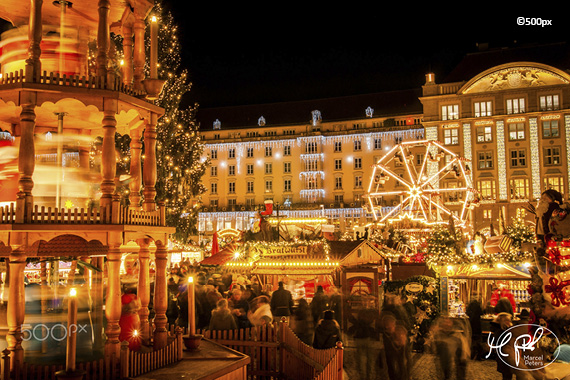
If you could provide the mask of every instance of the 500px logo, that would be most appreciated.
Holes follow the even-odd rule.
[[[556,335],[550,330],[544,326],[532,324],[521,324],[512,326],[506,330],[497,338],[496,343],[492,333],[488,335],[489,352],[485,358],[489,358],[494,348],[497,350],[497,354],[500,360],[510,367],[516,370],[530,371],[539,370],[553,363],[557,358],[557,356],[548,361],[544,353],[532,354],[537,348],[537,344],[544,334],[551,334],[560,348],[560,342]],[[534,331],[533,335],[524,333],[520,335],[520,331],[530,331]],[[514,337],[514,343],[510,342]],[[527,355],[527,351],[532,352]],[[514,354],[514,358],[510,357]]]
[[[66,324],[57,323],[52,326],[48,326],[44,324],[39,324],[35,325],[32,329],[22,329],[22,341],[28,341],[32,339],[32,338],[37,341],[43,341],[48,339],[52,339],[56,341],[64,341],[67,337],[68,333],[80,333],[84,332],[87,333],[87,325],[77,325],[73,324],[68,327]]]
[[[540,18],[539,18],[517,17],[517,25],[522,26],[540,26],[542,27],[547,26],[551,26],[552,24],[552,20],[544,20]]]

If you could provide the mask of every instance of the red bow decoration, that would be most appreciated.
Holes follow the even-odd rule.
[[[570,286],[570,280],[560,282],[557,278],[551,277],[548,284],[543,287],[547,293],[551,293],[551,304],[556,307],[560,306],[561,304],[566,305],[570,304],[565,298],[563,290],[566,286]]]
[[[552,248],[548,250],[548,257],[551,262],[557,265],[559,265],[560,264],[561,256],[560,250],[557,248]]]

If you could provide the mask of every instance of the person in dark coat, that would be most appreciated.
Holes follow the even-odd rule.
[[[379,326],[379,314],[378,309],[374,307],[374,300],[371,298],[366,301],[365,307],[359,310],[355,318],[352,313],[348,313],[348,320],[352,325],[349,331],[353,336],[356,347],[356,363],[357,371],[363,380],[372,378],[373,369],[379,353],[375,347],[375,343],[379,338],[378,328]]]
[[[290,316],[294,304],[291,292],[284,288],[284,284],[281,280],[279,283],[278,289],[272,293],[271,298],[270,304],[272,313],[276,320],[279,320],[282,316],[286,317]]]
[[[210,319],[209,326],[209,330],[233,330],[237,329],[237,325],[235,319],[232,314],[229,308],[227,299],[222,298],[217,302],[217,306],[211,313],[212,315]]]
[[[298,305],[293,314],[291,325],[293,330],[299,339],[309,346],[313,345],[312,344],[313,337],[314,331],[314,325],[310,310],[309,305],[305,298],[301,298],[298,303]]]
[[[310,304],[311,312],[314,322],[316,323],[322,318],[324,311],[328,309],[328,305],[329,301],[328,296],[324,292],[323,287],[319,285],[317,288],[317,292],[315,293],[313,298]]]
[[[243,294],[242,290],[238,287],[233,287],[231,295],[228,301],[229,306],[236,321],[238,328],[247,328],[252,326],[249,320],[247,315],[250,310],[250,306],[248,302],[243,298]]]
[[[511,319],[512,318],[514,317],[514,313],[512,305],[509,299],[504,297],[499,299],[494,309],[495,314],[499,314],[500,313],[505,312],[511,315]]]
[[[313,341],[313,348],[320,349],[325,349],[335,347],[337,342],[341,340],[341,336],[340,327],[334,318],[334,313],[330,310],[324,311],[324,318],[319,321],[315,329]]]
[[[473,299],[468,305],[466,309],[466,315],[468,316],[471,329],[471,359],[482,360],[485,354],[483,348],[482,332],[481,321],[481,317],[483,314],[483,309],[481,303],[477,299]]]

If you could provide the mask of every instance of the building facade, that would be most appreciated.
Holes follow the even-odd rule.
[[[229,119],[222,109],[206,110],[200,121],[206,159],[210,159],[210,168],[203,180],[208,189],[202,198],[203,209],[200,214],[199,231],[204,234],[227,228],[246,229],[265,200],[272,200],[284,215],[299,217],[325,216],[343,232],[347,227],[372,222],[372,215],[363,208],[374,165],[394,144],[405,141],[426,139],[439,141],[448,151],[437,164],[440,169],[455,155],[466,161],[474,199],[470,205],[469,220],[474,230],[486,230],[493,223],[496,228],[500,212],[507,223],[526,202],[534,203],[546,188],[556,189],[567,197],[569,181],[568,156],[570,117],[568,113],[570,76],[563,70],[564,60],[551,63],[541,49],[538,59],[530,61],[538,49],[508,55],[501,51],[481,52],[468,57],[440,84],[431,72],[417,97],[420,107],[393,94],[384,94],[383,99],[392,98],[392,102],[384,105],[381,114],[375,113],[369,97],[352,97],[334,99],[333,113],[323,112],[316,101],[309,107],[302,103],[282,105],[296,122],[284,118],[273,124],[263,115],[263,108],[248,107],[234,108]],[[446,194],[441,201],[447,204],[457,203],[462,195]],[[441,188],[457,186],[451,178],[435,185]],[[389,208],[397,205],[397,199],[386,198],[381,205]],[[304,110],[305,121],[299,121],[298,110]],[[416,166],[420,165],[422,152],[418,152]],[[402,103],[410,107],[402,113]],[[322,100],[322,108],[331,105]],[[399,185],[395,182],[387,190]]]
[[[516,216],[523,203],[535,202],[544,190],[551,188],[561,192],[567,200],[568,188],[568,150],[570,134],[570,116],[568,112],[570,90],[568,74],[558,68],[534,62],[512,62],[490,68],[464,82],[437,84],[432,75],[428,75],[421,100],[423,105],[423,124],[427,138],[439,140],[451,150],[459,153],[472,162],[472,180],[480,201],[480,207],[475,207],[473,221],[475,230],[487,227],[498,218],[501,209],[506,222]]]
[[[306,114],[306,122],[280,125],[268,125],[265,117],[260,116],[255,125],[233,128],[223,128],[224,122],[216,118],[209,128],[202,126],[201,135],[205,144],[204,158],[211,162],[203,181],[208,190],[202,197],[203,207],[199,217],[199,231],[207,235],[215,230],[230,228],[247,231],[256,215],[256,211],[263,208],[266,201],[272,201],[274,209],[284,216],[313,218],[322,216],[343,224],[336,226],[344,231],[346,225],[363,224],[372,217],[363,208],[366,204],[365,196],[369,184],[373,165],[385,152],[400,141],[417,140],[424,137],[420,114],[414,113],[390,116],[376,116],[371,106],[361,102],[361,118],[327,120],[325,112],[315,109]]]

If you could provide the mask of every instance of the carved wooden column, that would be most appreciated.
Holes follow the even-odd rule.
[[[7,310],[7,316],[8,332],[6,336],[7,347],[11,352],[11,367],[19,366],[23,363],[22,332],[22,326],[25,316],[25,298],[24,271],[26,264],[26,256],[22,250],[16,249],[11,254],[9,260],[9,290]]]
[[[131,181],[129,184],[129,198],[130,208],[135,209],[140,209],[140,205],[141,197],[140,193],[141,187],[141,154],[142,144],[139,130],[133,130],[131,133],[131,144],[130,142],[131,156],[130,169]]]
[[[100,203],[102,207],[112,206],[112,196],[115,190],[116,161],[115,144],[116,122],[115,116],[116,112],[116,101],[105,99],[103,123],[103,138],[102,147],[101,170],[102,174],[101,193],[102,193]]]
[[[108,54],[110,43],[110,25],[109,21],[110,5],[110,0],[99,0],[98,5],[98,11],[99,17],[98,21],[97,44],[98,49],[97,62],[97,75],[106,78],[107,74]]]
[[[90,263],[102,271],[93,271],[91,289],[92,306],[93,310],[92,319],[94,335],[94,349],[101,349],[103,346],[103,325],[104,321],[103,314],[103,300],[104,296],[103,281],[104,261],[104,257],[94,257]]]
[[[139,261],[139,269],[137,293],[140,303],[140,307],[139,311],[141,336],[143,343],[148,344],[150,337],[149,310],[148,306],[150,301],[150,283],[149,264],[150,258],[149,243],[151,242],[146,239],[141,239],[139,242],[139,251],[138,255]]]
[[[30,0],[30,6],[29,29],[28,35],[29,39],[28,54],[25,65],[25,78],[26,82],[38,82],[41,74],[41,60],[40,62],[41,50],[40,45],[42,38],[42,0]]]
[[[35,148],[34,135],[36,115],[35,113],[36,101],[36,94],[31,92],[21,92],[21,101],[20,126],[21,132],[19,149],[18,164],[19,172],[20,176],[18,184],[19,189],[17,206],[18,208],[18,222],[23,222],[27,220],[27,214],[31,211],[33,204],[32,190],[34,185],[32,177],[35,169]]]
[[[167,343],[167,327],[166,329],[167,320],[166,313],[168,305],[167,282],[166,276],[167,250],[165,246],[160,242],[156,242],[155,263],[155,275],[154,302],[155,315],[154,322],[154,348],[159,349],[165,347]]]
[[[133,81],[133,31],[132,27],[128,26],[123,26],[123,51],[124,55],[123,76],[123,83],[126,85],[131,86]]]
[[[139,9],[135,6],[134,16],[135,14],[135,20],[133,25],[134,37],[133,64],[133,70],[134,88],[138,90],[145,90],[142,81],[144,78],[145,50],[145,27],[144,16]]]
[[[120,327],[119,322],[121,314],[121,291],[120,276],[121,254],[119,245],[110,245],[107,257],[107,267],[108,273],[105,312],[107,322],[105,330],[105,334],[107,338],[105,345],[105,355],[109,356],[115,353],[119,359],[120,349],[120,343],[119,339],[120,331]]]
[[[155,199],[156,195],[156,191],[155,187],[157,175],[156,170],[156,142],[157,132],[156,128],[157,122],[157,116],[153,112],[145,129],[144,134],[145,155],[143,169],[143,194],[144,198],[143,203],[143,211],[154,211],[156,207]]]

